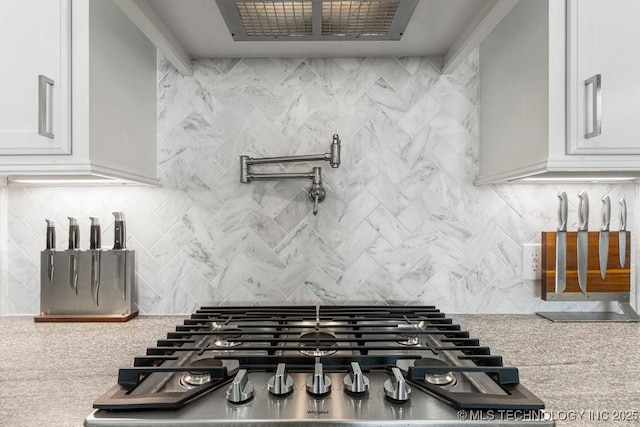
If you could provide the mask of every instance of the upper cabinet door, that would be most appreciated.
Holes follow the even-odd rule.
[[[568,0],[568,117],[569,121],[568,136],[568,154],[640,154],[640,57],[638,45],[640,38],[640,0]]]
[[[2,65],[0,69],[0,155],[30,155],[67,154],[71,152],[70,123],[70,0],[1,0],[0,5],[0,51],[2,55]]]

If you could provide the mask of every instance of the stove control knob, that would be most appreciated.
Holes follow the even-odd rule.
[[[331,390],[331,382],[330,378],[323,373],[323,368],[322,363],[316,363],[315,366],[313,375],[308,377],[306,384],[306,388],[308,393],[315,396],[323,396],[328,394]]]
[[[228,401],[235,404],[241,404],[247,402],[253,398],[255,393],[253,383],[249,380],[246,369],[239,369],[233,381],[227,390],[226,395]]]
[[[403,403],[409,400],[409,396],[411,393],[411,388],[406,382],[399,368],[395,367],[392,368],[393,378],[387,379],[384,384],[384,390],[385,394],[390,401],[397,403]]]
[[[355,394],[362,394],[367,392],[369,388],[369,381],[367,377],[363,375],[362,371],[358,362],[352,362],[351,365],[352,368],[348,375],[344,377],[344,387],[345,391]]]
[[[268,381],[268,390],[272,395],[279,396],[284,396],[290,394],[293,390],[293,378],[286,372],[284,363],[278,363],[277,368],[275,375],[271,377]]]

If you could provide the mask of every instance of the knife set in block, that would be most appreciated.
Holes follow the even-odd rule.
[[[630,233],[626,229],[626,203],[623,198],[620,202],[620,230],[610,231],[609,227],[611,211],[609,195],[602,198],[602,226],[599,231],[588,231],[589,201],[586,191],[579,193],[579,203],[578,210],[579,222],[577,231],[567,231],[567,196],[564,191],[559,194],[560,203],[558,211],[559,226],[557,232],[542,232],[541,259],[542,299],[550,301],[628,301],[630,296],[631,273],[630,246]]]
[[[119,322],[129,320],[137,315],[137,294],[135,284],[135,251],[126,249],[126,243],[124,215],[120,212],[115,212],[115,236],[113,249],[100,249],[100,225],[97,218],[92,218],[90,242],[90,249],[84,250],[79,249],[79,227],[76,218],[69,217],[69,246],[67,250],[55,250],[55,228],[52,221],[47,220],[47,248],[41,252],[41,315],[34,318],[36,322],[105,321]]]

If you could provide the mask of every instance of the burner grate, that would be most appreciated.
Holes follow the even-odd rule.
[[[461,409],[485,408],[508,409],[541,409],[545,405],[519,384],[518,369],[503,366],[502,356],[491,354],[489,347],[484,346],[433,306],[401,307],[397,306],[381,307],[374,306],[218,307],[205,306],[198,310],[153,347],[147,349],[146,355],[134,358],[134,367],[120,369],[117,385],[93,404],[96,408],[121,410],[147,407],[158,408],[177,408],[229,383],[240,369],[252,372],[275,372],[278,365],[284,363],[289,372],[313,372],[316,363],[322,363],[326,372],[348,373],[353,362],[358,362],[363,371],[389,373],[391,368],[400,367],[402,374],[411,386]],[[456,393],[425,380],[427,374],[439,381],[444,377],[454,375],[483,375],[492,385],[489,391],[478,393]],[[190,387],[183,393],[165,392],[148,381],[157,377],[169,382],[174,376]],[[447,360],[442,366],[423,366],[417,361],[435,358]],[[417,342],[410,346],[397,342],[399,338],[410,337]],[[220,346],[219,342],[232,342],[234,346]],[[193,365],[193,360],[208,360]],[[143,390],[161,390],[148,394]]]

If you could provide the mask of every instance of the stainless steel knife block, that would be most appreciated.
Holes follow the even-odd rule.
[[[36,321],[125,321],[137,316],[137,291],[135,281],[135,250],[80,250],[48,251],[41,251],[41,315],[35,318]]]

